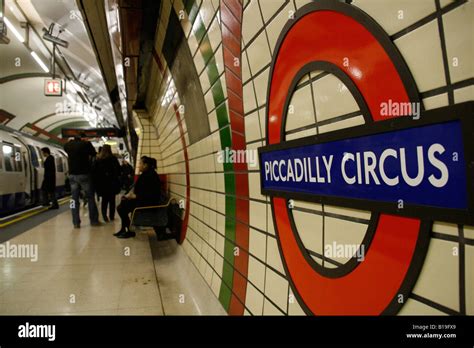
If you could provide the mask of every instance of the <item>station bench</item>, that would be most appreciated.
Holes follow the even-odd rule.
[[[175,239],[179,241],[181,229],[181,218],[183,209],[179,208],[179,205],[176,203],[175,199],[169,198],[166,203],[159,205],[138,207],[133,210],[131,220],[131,226],[136,227],[152,227],[155,231],[157,235],[157,239],[161,241],[171,239]]]

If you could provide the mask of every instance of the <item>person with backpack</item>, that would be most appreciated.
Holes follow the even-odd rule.
[[[113,154],[110,145],[105,144],[98,155],[94,166],[93,175],[94,186],[99,197],[101,197],[101,210],[104,222],[109,222],[109,220],[114,220],[115,216],[115,203],[116,195],[121,191],[120,176],[121,168],[118,159]],[[106,213],[108,209],[109,214]]]

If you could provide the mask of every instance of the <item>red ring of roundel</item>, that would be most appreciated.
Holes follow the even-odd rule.
[[[384,214],[380,214],[373,239],[363,261],[350,274],[337,278],[327,278],[316,272],[306,260],[299,247],[290,223],[286,199],[272,196],[273,219],[284,266],[295,294],[304,310],[309,313],[319,315],[377,315],[385,313],[390,304],[394,302],[404,282],[418,247],[418,241],[421,228],[421,220]],[[402,102],[410,102],[406,88],[388,53],[367,28],[352,17],[334,10],[318,9],[304,15],[295,22],[287,32],[280,46],[273,63],[267,103],[267,145],[281,143],[281,128],[285,126],[282,121],[285,103],[291,82],[300,69],[306,64],[313,61],[325,61],[335,64],[351,78],[361,93],[367,104],[374,122],[381,120],[380,103],[390,99]]]

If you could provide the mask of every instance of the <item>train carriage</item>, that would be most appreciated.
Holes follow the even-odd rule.
[[[66,193],[66,181],[68,169],[67,156],[65,152],[59,147],[11,129],[7,127],[1,126],[0,132],[0,216],[4,216],[27,207],[39,204],[41,201],[41,186],[44,175],[43,158],[41,151],[41,147],[49,147],[56,163],[56,192],[59,197]]]

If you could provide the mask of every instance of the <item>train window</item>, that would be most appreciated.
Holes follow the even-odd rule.
[[[64,171],[62,159],[60,156],[55,156],[56,158],[56,162],[57,172],[62,172]]]
[[[43,156],[41,150],[38,146],[36,146],[37,152],[39,156],[38,158],[40,165],[41,168],[42,166],[43,160]]]
[[[14,155],[13,146],[7,144],[3,144],[2,146],[2,150],[5,161],[5,170],[8,171],[14,171]]]
[[[67,158],[63,151],[58,151],[58,158],[60,158],[62,164],[63,170],[62,168],[62,172],[66,172],[68,171],[68,167]]]
[[[16,165],[15,164],[15,169],[17,172],[21,172],[23,171],[22,160],[21,148],[19,146],[15,146],[15,153],[14,158]]]
[[[32,145],[28,145],[29,150],[30,148],[32,162],[33,166],[37,168],[39,167],[38,155],[35,149]]]

